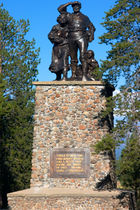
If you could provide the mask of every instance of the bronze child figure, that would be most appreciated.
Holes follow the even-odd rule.
[[[86,57],[87,67],[88,70],[87,71],[88,78],[90,78],[92,80],[97,80],[101,79],[99,77],[99,65],[97,61],[95,60],[94,56],[94,52],[92,50],[88,50],[85,57]]]

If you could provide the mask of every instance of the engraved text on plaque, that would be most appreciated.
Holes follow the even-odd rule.
[[[88,149],[86,148],[84,149],[53,149],[51,150],[50,159],[50,176],[55,178],[58,177],[62,177],[69,178],[73,177],[78,178],[85,178],[89,177],[90,165],[90,154]]]

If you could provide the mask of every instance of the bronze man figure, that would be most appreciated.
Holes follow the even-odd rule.
[[[85,57],[87,51],[88,45],[88,43],[94,40],[94,36],[95,28],[87,16],[86,16],[80,12],[81,7],[81,3],[77,1],[73,2],[71,2],[61,5],[58,9],[58,10],[61,14],[65,14],[67,17],[68,23],[67,21],[68,27],[68,38],[70,53],[71,60],[72,76],[72,80],[75,80],[76,78],[76,72],[78,61],[77,55],[78,49],[80,52],[80,59],[82,66],[82,75],[83,73],[82,80],[84,81],[89,80],[87,74],[87,63]],[[70,4],[73,8],[73,12],[72,14],[67,12],[67,8]]]

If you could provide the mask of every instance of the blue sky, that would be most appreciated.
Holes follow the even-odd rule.
[[[40,47],[40,54],[41,62],[38,67],[39,73],[38,77],[39,81],[51,81],[55,79],[55,75],[49,72],[48,68],[51,62],[51,58],[52,44],[48,39],[48,35],[53,25],[57,24],[56,19],[59,14],[57,9],[60,5],[69,2],[62,0],[39,0],[41,1],[35,0],[0,0],[3,4],[5,9],[7,9],[10,14],[13,18],[17,20],[22,19],[29,19],[30,23],[30,29],[27,37],[30,41],[34,37],[36,41],[36,47]],[[95,53],[95,57],[99,64],[101,59],[105,59],[107,54],[106,52],[108,48],[105,44],[99,44],[99,37],[105,32],[103,26],[99,23],[103,22],[103,17],[105,16],[105,12],[112,8],[116,0],[81,0],[82,7],[81,12],[89,17],[92,22],[96,28],[95,36],[95,40],[89,45],[89,49],[92,49]]]

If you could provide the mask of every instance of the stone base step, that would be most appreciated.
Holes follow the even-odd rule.
[[[135,209],[134,204],[133,193],[128,191],[115,190],[113,191],[96,191],[81,189],[73,189],[59,188],[55,188],[49,189],[45,187],[40,187],[42,188],[32,188],[21,191],[14,192],[8,194],[8,203],[10,207],[11,210],[66,210],[126,210]]]

